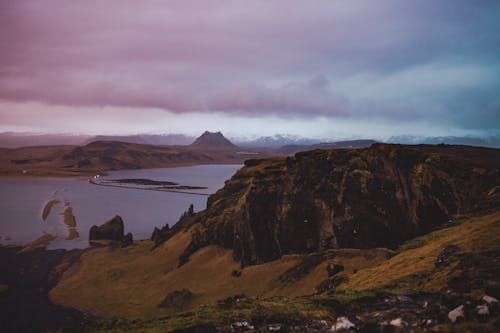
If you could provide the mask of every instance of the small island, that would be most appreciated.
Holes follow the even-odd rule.
[[[208,189],[208,187],[200,186],[182,185],[175,182],[169,181],[164,181],[140,178],[122,179],[107,179],[104,177],[94,177],[89,179],[89,183],[96,185],[105,186],[127,188],[133,189],[150,190],[156,191],[179,192],[192,194],[207,195],[209,194],[197,192],[191,192],[189,191],[203,190]]]

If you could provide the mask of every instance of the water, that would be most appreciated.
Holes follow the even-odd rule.
[[[9,244],[24,245],[46,233],[54,234],[58,238],[50,244],[48,248],[84,248],[88,246],[88,231],[93,224],[100,225],[117,214],[123,218],[126,232],[132,232],[134,239],[144,239],[149,238],[154,227],[161,227],[167,223],[173,225],[192,203],[196,212],[205,209],[208,196],[203,194],[213,193],[224,185],[224,181],[230,178],[241,165],[205,165],[200,166],[170,168],[114,171],[106,179],[142,178],[146,179],[175,182],[183,185],[207,187],[207,189],[193,191],[200,194],[177,193],[125,188],[101,186],[90,184],[87,179],[65,179],[61,178],[43,179],[0,179],[0,244]],[[63,220],[64,205],[72,207],[77,223],[76,229],[81,236],[72,240],[65,240],[68,230]],[[42,212],[47,202],[52,199],[59,200],[45,221],[42,218]]]

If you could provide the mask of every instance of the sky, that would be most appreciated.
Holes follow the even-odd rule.
[[[0,0],[0,131],[97,134],[176,133],[196,135],[206,130],[220,131],[230,136],[250,137],[287,134],[313,138],[345,139],[360,138],[381,138],[399,135],[435,136],[477,136],[500,135],[500,1],[496,0],[376,0],[318,0],[314,1],[282,0],[178,0],[94,0],[78,1],[56,0]]]

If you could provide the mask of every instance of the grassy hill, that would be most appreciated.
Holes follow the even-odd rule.
[[[50,293],[51,300],[56,303],[87,311],[104,318],[121,317],[121,321],[112,320],[88,323],[88,331],[114,332],[119,331],[168,332],[183,328],[204,327],[208,330],[218,325],[229,331],[231,323],[246,320],[264,328],[276,321],[287,327],[298,325],[303,328],[312,327],[324,319],[331,327],[339,316],[346,316],[362,328],[372,322],[402,318],[409,324],[418,323],[425,318],[431,320],[431,324],[417,328],[433,327],[443,331],[475,331],[494,332],[498,325],[499,313],[491,306],[492,315],[477,323],[451,324],[446,315],[456,304],[477,303],[485,295],[498,296],[498,255],[500,251],[500,213],[461,219],[451,225],[405,243],[394,252],[386,249],[363,250],[357,249],[342,249],[302,255],[290,255],[274,261],[241,269],[239,263],[233,260],[229,250],[214,246],[198,250],[186,265],[177,268],[178,249],[189,240],[189,232],[179,233],[151,253],[150,241],[142,241],[127,249],[94,249],[87,252],[80,258],[80,262],[65,272],[60,282]],[[328,278],[326,265],[331,262],[344,265],[345,271],[336,275],[340,283],[336,288],[321,290],[315,288]],[[177,290],[188,290],[194,295],[165,307],[158,307],[165,297]],[[448,257],[442,266],[435,266],[436,259],[446,245],[455,245],[459,249]],[[438,304],[446,309],[442,314],[431,309]],[[234,269],[242,272],[240,277],[232,276]],[[388,300],[394,303],[388,309]],[[443,301],[447,294],[450,300]]]

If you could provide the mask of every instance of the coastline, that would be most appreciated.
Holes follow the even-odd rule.
[[[208,165],[239,165],[243,166],[244,160],[240,161],[210,161],[210,163],[196,162],[168,163],[164,165],[155,165],[150,167],[134,168],[99,169],[80,169],[64,170],[59,167],[49,168],[31,169],[29,168],[25,169],[26,173],[24,173],[22,169],[0,170],[0,179],[39,179],[64,178],[68,179],[75,178],[75,179],[92,177],[98,174],[102,176],[108,176],[109,172],[127,170],[141,170],[156,169],[171,168],[186,167]]]

